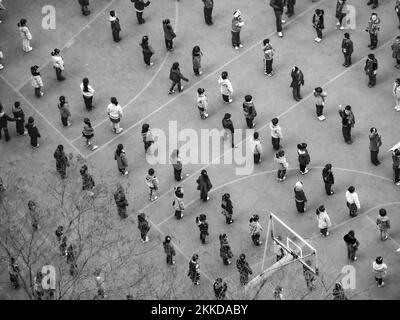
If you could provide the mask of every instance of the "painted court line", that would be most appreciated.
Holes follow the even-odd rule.
[[[35,106],[19,91],[6,79],[1,75],[0,74],[0,78],[16,93],[40,116],[43,120],[61,136],[76,152],[84,158],[86,157],[62,134],[60,130],[55,127]]]
[[[153,76],[145,86],[127,103],[121,108],[124,109],[129,106],[145,91],[146,91],[157,77],[163,68],[170,54],[169,50],[163,59],[161,64],[156,72]],[[174,30],[177,30],[178,25],[178,21],[179,11],[178,3],[176,1],[175,6],[175,21]],[[93,126],[94,129],[98,127],[103,124],[109,120],[108,117],[97,124]],[[77,141],[83,137],[79,136],[77,137],[71,141],[73,143]]]
[[[262,40],[259,40],[241,53],[236,56],[204,77],[189,87],[180,94],[177,95],[150,113],[146,116],[124,130],[121,134],[117,135],[94,151],[90,153],[87,157],[88,158],[92,157],[95,154],[111,143],[119,138],[120,136],[125,134],[132,129],[136,127],[141,123],[163,109],[182,95],[185,94],[193,88],[199,85],[200,83],[209,78],[219,71],[240,58],[249,52],[261,43]],[[298,15],[292,20],[286,23],[286,25],[289,25],[313,9],[318,4],[315,4],[304,11]],[[263,39],[270,37],[277,33],[274,31],[264,37]]]

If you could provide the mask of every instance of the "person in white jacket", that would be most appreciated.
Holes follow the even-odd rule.
[[[234,100],[231,97],[233,93],[233,88],[231,82],[228,78],[228,72],[224,71],[221,74],[221,76],[218,81],[221,87],[220,88],[223,100],[226,103],[230,103]]]
[[[326,211],[325,207],[322,204],[316,211],[316,213],[318,221],[318,226],[320,230],[320,234],[325,237],[329,235],[328,229],[331,225],[331,223],[330,218]]]
[[[375,279],[377,283],[379,288],[383,287],[384,285],[383,278],[386,276],[388,267],[387,266],[383,261],[383,259],[380,255],[379,258],[378,256],[374,262],[373,260],[373,270],[375,275]]]
[[[62,81],[66,79],[65,78],[62,74],[62,71],[64,71],[64,63],[63,59],[60,54],[60,50],[57,48],[55,48],[51,54],[53,62],[53,68],[55,69],[57,78],[58,81]]]
[[[393,94],[395,98],[396,103],[394,109],[399,112],[400,110],[400,78],[397,78],[394,83],[393,90]]]
[[[254,157],[254,163],[257,164],[261,162],[262,148],[261,142],[260,142],[259,138],[259,134],[258,132],[254,132],[253,137],[250,138],[250,143],[251,149],[253,153]]]
[[[107,111],[110,121],[112,127],[112,131],[118,134],[122,132],[123,128],[120,128],[119,122],[123,115],[123,113],[122,109],[117,100],[116,97],[111,97],[110,101],[111,103],[107,106]]]
[[[17,24],[19,28],[21,39],[22,37],[22,48],[24,52],[28,52],[32,51],[33,48],[30,45],[30,41],[32,40],[32,36],[30,31],[27,25],[27,20],[23,18],[23,20],[22,18],[18,24]]]
[[[208,101],[207,97],[205,93],[205,89],[203,88],[198,88],[197,93],[197,104],[201,119],[205,119],[209,116],[207,113],[208,105]]]
[[[360,210],[360,204],[359,200],[358,195],[355,191],[355,190],[354,186],[350,186],[346,192],[345,197],[346,195],[347,206],[349,209],[349,214],[352,218],[353,217],[357,216],[357,211]]]

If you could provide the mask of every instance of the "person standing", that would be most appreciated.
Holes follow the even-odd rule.
[[[4,131],[5,139],[6,143],[7,142],[11,139],[10,138],[8,130],[8,122],[11,121],[16,121],[16,118],[12,118],[6,114],[4,108],[2,104],[0,102],[0,139],[2,139],[2,131]]]
[[[262,49],[264,53],[264,58],[263,56],[264,64],[264,74],[269,75],[267,76],[271,77],[275,74],[274,73],[272,66],[273,62],[273,58],[275,51],[272,47],[272,46],[269,39],[264,39],[263,41],[263,45]]]
[[[396,63],[395,68],[400,69],[400,36],[397,36],[396,39],[395,44],[394,42],[391,46],[392,52],[392,56],[396,61]]]
[[[20,102],[18,101],[16,101],[13,106],[12,111],[13,115],[16,120],[16,132],[21,136],[28,134],[24,127],[25,121],[25,115],[21,107],[20,106]]]
[[[241,29],[244,24],[243,20],[242,22],[241,14],[240,10],[236,10],[233,15],[233,17],[231,27],[232,41],[232,45],[235,49],[236,50],[243,47],[243,45],[241,42],[240,35]]]
[[[370,19],[366,28],[366,32],[368,32],[370,37],[370,45],[367,46],[372,50],[376,48],[378,43],[378,34],[380,30],[380,19],[377,14],[378,13],[372,13]]]
[[[118,169],[122,176],[123,175],[128,175],[129,173],[127,169],[128,165],[124,148],[122,144],[118,144],[117,148],[114,155],[114,159],[117,161]]]
[[[43,82],[39,70],[38,72],[39,67],[36,65],[31,67],[31,84],[34,89],[35,95],[35,96],[39,98],[43,96],[44,94],[42,90],[43,84]]]
[[[262,243],[262,241],[260,239],[261,234],[261,230],[263,230],[259,222],[259,216],[256,214],[255,214],[250,218],[249,223],[249,231],[254,245],[256,246],[260,246]]]
[[[282,287],[278,285],[275,289],[273,293],[274,297],[274,300],[284,300],[283,293],[283,289]]]
[[[224,103],[231,103],[233,100],[231,96],[232,96],[233,92],[233,88],[230,80],[228,77],[228,72],[224,71],[221,74],[220,79],[219,77],[218,82],[220,85],[220,89]]]
[[[379,214],[376,221],[377,226],[380,233],[380,237],[382,241],[384,241],[388,239],[388,231],[391,227],[390,223],[390,219],[387,216],[387,212],[384,208],[380,208],[382,209],[379,209]]]
[[[60,242],[61,242],[62,238],[63,234],[64,235],[63,231],[64,233],[64,227],[60,225],[61,226],[58,226],[55,232],[56,238],[57,236],[57,241]]]
[[[122,132],[123,128],[120,128],[120,121],[123,115],[123,112],[121,107],[118,102],[116,97],[111,97],[110,102],[110,103],[107,107],[107,113],[109,117],[110,122],[112,126],[112,131],[118,134]]]
[[[379,149],[382,144],[381,136],[378,133],[376,128],[374,127],[370,129],[370,133],[369,137],[370,143],[369,145],[371,162],[376,166],[378,166],[380,164],[380,160],[379,162],[378,157]]]
[[[255,108],[253,100],[251,95],[246,95],[245,98],[245,100],[243,104],[243,110],[246,121],[247,127],[250,129],[254,128],[255,126],[254,120],[257,115],[257,112]]]
[[[206,119],[209,115],[207,114],[208,104],[208,99],[205,93],[205,89],[203,88],[198,88],[197,91],[197,105],[200,115],[201,119]]]
[[[174,149],[170,157],[170,160],[174,170],[174,177],[176,181],[181,181],[183,177],[182,174],[183,163],[182,159],[179,155],[179,149]]]
[[[333,300],[348,300],[347,296],[346,296],[342,286],[340,282],[336,282],[335,285],[335,286],[332,292]]]
[[[206,215],[204,214],[200,214],[200,216],[196,217],[196,223],[199,228],[200,232],[200,239],[202,243],[202,244],[206,244],[206,236],[209,236],[208,228],[209,228],[208,222],[206,220]]]
[[[150,229],[150,226],[146,216],[145,213],[141,213],[139,214],[138,215],[138,228],[140,231],[141,239],[143,243],[145,243],[149,241],[148,233]]]
[[[240,275],[240,283],[243,287],[244,286],[249,282],[249,274],[250,276],[253,272],[250,266],[246,260],[246,256],[243,252],[236,261],[236,266]]]
[[[325,187],[325,191],[328,196],[334,194],[334,191],[331,190],[332,186],[334,183],[334,177],[332,171],[332,165],[327,163],[322,171],[322,175]]]
[[[287,169],[289,165],[286,159],[284,150],[280,150],[275,156],[274,161],[278,164],[277,179],[280,182],[284,181],[286,179],[286,175]]]
[[[201,173],[201,174],[197,180],[196,179],[197,185],[197,190],[200,190],[200,199],[204,201],[205,202],[209,200],[208,192],[211,190],[212,186],[212,185],[206,170],[202,170]]]
[[[174,62],[170,70],[170,73],[169,78],[172,82],[171,86],[168,93],[171,94],[175,93],[174,89],[177,84],[178,88],[178,91],[181,92],[184,88],[182,84],[181,85],[181,80],[183,80],[187,82],[190,80],[184,76],[180,71],[179,64],[178,62]]]
[[[396,149],[392,151],[392,159],[393,163],[392,168],[393,166],[394,184],[395,182],[396,186],[400,186],[400,149]]]
[[[88,195],[92,197],[95,195],[93,191],[94,186],[95,188],[95,183],[93,177],[88,172],[88,167],[85,165],[83,165],[80,170],[80,172],[82,180],[82,191],[87,191]]]
[[[322,41],[322,31],[324,28],[324,10],[320,9],[316,9],[312,20],[313,26],[315,29],[317,33],[317,37],[313,40],[318,43]]]
[[[375,276],[375,280],[377,283],[379,288],[383,287],[385,284],[383,281],[387,274],[387,269],[388,269],[387,265],[383,262],[383,259],[380,255],[379,258],[378,256],[374,262],[373,260],[373,269]]]
[[[306,283],[306,285],[310,292],[316,288],[315,280],[315,274],[305,265],[311,265],[311,261],[309,260],[307,260],[303,266],[303,273]]]
[[[377,59],[376,59],[374,54],[369,54],[365,64],[364,70],[369,79],[368,86],[370,88],[374,87],[376,84],[376,77],[377,73],[378,65]]]
[[[149,43],[149,39],[147,35],[146,35],[144,36],[143,36],[141,44],[140,42],[140,46],[141,46],[144,59],[144,60],[146,67],[150,67],[154,65],[154,62],[151,61],[151,57],[153,56],[154,52],[152,48]]]
[[[61,120],[62,124],[64,127],[71,126],[71,122],[70,121],[71,115],[68,102],[67,102],[65,97],[64,96],[60,96],[59,99],[58,108],[60,112]]]
[[[400,111],[400,78],[397,78],[394,83],[393,90],[393,94],[395,98],[396,103],[394,108],[396,111]]]
[[[310,171],[307,168],[307,166],[310,162],[310,156],[307,150],[307,145],[306,143],[302,143],[297,145],[297,149],[299,165],[300,169],[299,170],[302,175],[306,174]]]
[[[200,275],[199,271],[200,267],[198,261],[199,257],[198,254],[194,254],[189,262],[189,268],[188,275],[194,285],[199,285]]]
[[[330,218],[326,211],[325,207],[322,205],[317,208],[316,212],[318,223],[318,228],[319,226],[321,236],[325,237],[329,235],[328,228],[331,227],[332,224],[331,223]]]
[[[167,265],[174,265],[175,263],[175,261],[173,259],[173,258],[176,254],[173,244],[171,242],[171,236],[169,236],[167,235],[163,243],[163,248],[166,255],[166,261]]]
[[[16,261],[14,257],[12,257],[10,258],[9,269],[9,275],[11,284],[13,285],[14,289],[19,289],[20,285],[20,270],[19,266]]]
[[[62,81],[66,79],[65,78],[62,74],[62,71],[64,71],[64,61],[61,55],[60,54],[60,50],[57,48],[55,48],[51,53],[51,54],[53,61],[53,68],[55,69],[56,75],[58,81]]]
[[[141,133],[145,151],[146,155],[148,152],[149,149],[151,154],[151,145],[154,144],[154,137],[151,131],[150,126],[150,125],[146,123],[142,125],[142,129]]]
[[[183,189],[180,187],[178,186],[174,188],[174,199],[172,204],[175,211],[174,215],[176,219],[180,220],[183,216],[183,211],[185,210],[184,199],[183,200],[184,196]]]
[[[82,134],[85,139],[86,139],[86,146],[92,151],[96,150],[99,147],[93,143],[94,131],[89,118],[84,118],[83,123],[84,121],[84,124]]]
[[[28,118],[28,122],[25,126],[26,130],[27,129],[29,137],[30,137],[30,142],[32,147],[37,148],[39,147],[38,138],[42,137],[41,136],[35,124],[33,116]]]
[[[351,144],[353,143],[351,134],[351,130],[354,126],[355,122],[355,118],[350,105],[347,105],[343,110],[342,105],[339,105],[339,114],[342,119],[342,132],[344,139],[347,144]]]
[[[2,50],[1,49],[0,47],[0,62],[4,57],[4,55]],[[4,69],[4,65],[0,63],[0,70]]]
[[[166,49],[171,52],[174,50],[173,45],[173,40],[176,36],[176,35],[172,27],[169,19],[166,19],[162,21],[164,34]]]
[[[270,123],[271,136],[272,144],[274,150],[278,150],[281,148],[280,141],[283,137],[281,128],[279,124],[279,119],[277,118],[273,118]]]
[[[306,209],[305,204],[307,201],[303,188],[303,183],[299,181],[295,184],[294,190],[295,198],[295,202],[297,210],[297,212],[302,213],[306,212]]]
[[[284,249],[282,247],[279,243],[278,241],[282,242],[282,237],[279,235],[277,235],[276,238],[273,243],[273,250],[275,254],[276,258],[276,262],[277,262],[284,258],[286,254],[285,253]]]
[[[213,285],[213,289],[215,296],[217,300],[224,300],[226,296],[227,286],[226,282],[224,282],[222,278],[217,278],[214,284]]]
[[[70,166],[69,163],[67,156],[64,151],[64,147],[61,144],[57,146],[57,148],[54,153],[54,157],[56,161],[56,169],[57,171],[60,175],[62,179],[65,179],[66,177],[66,168]]]
[[[125,195],[125,192],[121,184],[118,183],[117,185],[117,189],[113,196],[117,207],[118,213],[118,214],[122,220],[128,217],[127,212],[126,214],[127,208],[128,204],[129,205]]]
[[[350,34],[346,32],[344,35],[344,39],[342,41],[342,51],[344,55],[345,62],[343,64],[344,67],[348,67],[352,64],[351,57],[352,54],[354,50],[354,48],[352,40],[350,38]]]
[[[286,21],[282,19],[283,12],[284,10],[285,0],[271,0],[270,2],[270,6],[273,8],[276,19],[276,26],[277,32],[279,37],[283,37],[282,28],[282,24],[286,23],[284,22]]]
[[[399,22],[399,30],[400,28],[400,0],[396,0],[395,9]]]
[[[357,211],[360,210],[360,202],[358,196],[359,195],[355,192],[355,188],[354,186],[350,186],[346,192],[345,197],[346,195],[346,204],[349,209],[349,213],[350,217],[354,217],[358,215]]]
[[[367,5],[372,5],[372,7],[370,8],[375,9],[378,7],[378,0],[369,0],[367,3]]]
[[[90,10],[88,8],[89,4],[89,0],[78,0],[81,7],[81,9],[82,15],[86,16],[90,14]]]
[[[39,215],[37,211],[36,210],[36,204],[34,201],[30,200],[28,202],[28,207],[29,213],[31,220],[31,224],[34,231],[37,231],[38,229],[39,219]]]
[[[327,96],[327,93],[323,91],[324,90],[320,87],[316,87],[313,92],[315,99],[316,107],[316,111],[317,117],[320,121],[324,121],[326,118],[323,114],[323,109],[325,105],[325,100]]]
[[[234,128],[233,123],[231,120],[231,114],[226,112],[222,121],[222,126],[224,130],[224,139],[230,138],[229,137],[229,132],[230,132],[232,137],[231,144],[232,148],[235,148],[234,141]]]
[[[27,25],[27,20],[24,18],[22,18],[17,25],[19,27],[20,35],[22,39],[22,48],[24,52],[29,52],[33,50],[33,49],[30,45],[30,41],[32,40],[32,36],[30,30]]]
[[[202,0],[204,4],[204,16],[205,22],[207,25],[211,25],[213,24],[212,17],[212,13],[214,4],[214,0]]]
[[[150,201],[154,201],[158,198],[156,195],[156,193],[159,187],[159,183],[158,179],[155,174],[155,172],[153,168],[148,169],[148,173],[145,179],[146,185],[148,186],[149,190],[149,199]]]
[[[112,33],[113,38],[114,42],[118,42],[122,39],[121,38],[119,34],[121,30],[119,19],[116,15],[115,11],[113,9],[109,14],[109,19],[111,27]]]
[[[136,11],[137,21],[138,19],[138,24],[143,24],[145,23],[145,19],[143,17],[144,8],[150,5],[150,1],[145,2],[144,0],[131,0],[131,2],[134,2],[134,6]]]
[[[253,137],[250,138],[250,144],[252,148],[254,161],[254,164],[258,164],[261,163],[262,147],[261,143],[259,139],[259,134],[258,132],[254,132]]]
[[[346,0],[338,0],[336,6],[335,16],[337,20],[336,27],[336,29],[344,30],[344,25],[343,27],[342,22],[346,14],[345,9],[346,11]]]
[[[220,257],[222,258],[224,266],[225,265],[230,265],[231,263],[230,259],[233,257],[233,254],[230,246],[228,242],[228,239],[226,234],[221,234],[220,236],[219,234],[220,246]]]
[[[286,12],[287,17],[289,18],[294,15],[294,5],[296,4],[296,0],[286,0],[287,11]]]
[[[203,54],[199,46],[196,45],[192,50],[192,61],[194,74],[199,77],[202,73],[201,68],[201,58]]]
[[[81,84],[80,87],[83,97],[86,109],[88,110],[86,111],[91,111],[94,107],[94,105],[92,103],[95,90],[89,85],[89,79],[85,77],[83,79]]]
[[[229,193],[225,193],[224,195],[223,193],[221,205],[222,211],[221,213],[225,216],[227,225],[228,224],[231,224],[235,221],[232,219],[233,213],[233,207],[232,202],[230,198],[230,194]]]
[[[304,86],[304,76],[302,71],[296,66],[295,65],[292,69],[291,75],[292,81],[290,87],[294,88],[293,89],[293,96],[296,101],[299,101],[304,98],[302,97],[300,92],[301,86]]]

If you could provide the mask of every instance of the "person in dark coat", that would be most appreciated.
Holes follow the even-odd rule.
[[[197,45],[193,47],[192,52],[192,61],[194,74],[199,77],[202,73],[201,66],[201,59],[203,54],[199,46]]]
[[[221,234],[220,236],[219,234],[220,246],[220,257],[222,258],[224,266],[225,265],[230,265],[231,263],[230,259],[233,257],[233,254],[230,246],[228,242],[228,239],[226,234]]]
[[[94,192],[92,191],[95,186],[95,183],[93,178],[88,172],[88,167],[85,165],[83,165],[80,170],[80,172],[82,180],[82,189],[83,191],[87,191],[90,196],[94,196]]]
[[[322,41],[322,31],[324,28],[324,10],[320,9],[316,9],[312,19],[313,26],[315,29],[317,33],[317,37],[313,40],[318,43]]]
[[[376,85],[376,77],[378,66],[378,64],[377,59],[376,59],[374,54],[369,54],[364,67],[364,70],[369,79],[368,86],[369,87],[371,88]]]
[[[371,9],[376,9],[378,6],[378,0],[369,0],[367,3],[367,5],[372,5]]]
[[[126,212],[127,210],[128,202],[126,198],[124,190],[121,184],[119,184],[118,183],[116,192],[114,194],[114,198],[117,208],[119,217],[120,215],[121,219],[124,219],[128,217],[128,216]]]
[[[178,90],[180,93],[183,89],[184,88],[182,84],[181,85],[181,80],[183,80],[187,82],[190,80],[184,76],[183,75],[180,71],[179,64],[178,62],[174,62],[170,70],[170,73],[169,78],[172,82],[171,86],[169,90],[169,94],[171,94],[175,92],[174,89],[177,84],[178,86]]]
[[[307,201],[307,199],[303,190],[303,183],[299,181],[295,184],[294,190],[295,196],[295,202],[297,210],[299,213],[303,213],[306,211],[305,204]]]
[[[57,236],[57,241],[60,242],[61,242],[63,236],[64,228],[63,226],[58,226],[55,232],[56,238]]]
[[[127,171],[128,165],[128,164],[126,156],[123,145],[122,144],[118,144],[117,148],[114,154],[114,158],[117,162],[118,169],[122,176],[123,175],[128,175],[129,173],[128,169]]]
[[[196,217],[196,224],[198,225],[200,232],[200,239],[202,243],[202,244],[206,244],[206,236],[208,236],[209,235],[208,230],[209,226],[206,220],[206,215],[201,213],[199,217]]]
[[[286,23],[285,22],[282,18],[283,13],[285,4],[285,0],[271,0],[270,2],[270,6],[273,8],[276,19],[276,26],[277,32],[279,37],[283,37],[282,28],[282,23]]]
[[[351,129],[354,127],[355,123],[355,118],[350,105],[348,105],[343,109],[341,105],[339,105],[339,114],[342,119],[342,132],[344,139],[346,143],[351,144],[353,143],[351,135]]]
[[[347,248],[347,254],[349,261],[355,261],[357,260],[356,253],[360,244],[358,240],[357,240],[355,236],[355,232],[352,230],[350,230],[343,238],[344,242],[345,241]]]
[[[36,231],[38,230],[39,216],[38,212],[36,210],[36,205],[34,201],[30,200],[28,202],[28,207],[31,220],[31,224],[34,231]]]
[[[346,5],[346,0],[338,0],[336,6],[335,16],[337,20],[336,27],[338,29],[343,30],[344,28],[344,26],[342,26],[342,22],[344,18],[346,15],[346,13],[344,13],[344,9]]]
[[[394,42],[391,46],[392,52],[392,57],[396,60],[396,64],[395,66],[398,70],[400,67],[400,36],[397,36],[396,39],[395,44]]]
[[[78,0],[79,4],[80,4],[81,8],[82,15],[86,16],[90,14],[90,10],[88,8],[89,4],[89,0]]]
[[[16,120],[16,130],[19,135],[22,136],[27,134],[27,132],[24,127],[25,123],[25,115],[21,107],[20,106],[20,102],[18,101],[16,101],[13,106],[12,110],[14,117]]]
[[[56,168],[57,172],[61,175],[61,178],[64,179],[66,178],[66,168],[69,167],[69,162],[67,157],[64,151],[64,149],[63,145],[58,145],[58,146],[54,153],[54,157],[56,160]]]
[[[111,26],[112,33],[114,42],[119,42],[121,39],[119,35],[121,28],[120,24],[119,19],[116,15],[114,10],[112,10],[111,12],[110,10],[110,15],[109,19]]]
[[[207,25],[211,25],[213,24],[212,17],[212,13],[214,4],[214,0],[202,0],[204,4],[204,16],[205,22]]]
[[[246,95],[245,98],[245,100],[243,104],[243,110],[246,121],[247,126],[251,129],[255,127],[255,125],[254,120],[257,115],[257,112],[254,105],[253,100],[251,95]]]
[[[194,285],[199,285],[200,275],[199,271],[200,267],[198,262],[199,256],[196,254],[194,254],[189,262],[189,266],[188,275]]]
[[[342,41],[342,50],[344,57],[345,60],[343,64],[344,67],[348,67],[352,64],[351,57],[354,50],[354,48],[352,40],[350,38],[350,34],[346,32],[344,35],[344,39]]]
[[[300,169],[300,173],[303,174],[303,175],[308,173],[309,171],[307,168],[307,166],[310,162],[310,156],[307,150],[307,145],[306,143],[302,143],[297,145],[298,151],[297,149],[298,154],[298,158]]]
[[[370,18],[366,28],[365,31],[369,33],[370,39],[370,44],[367,46],[372,50],[376,48],[378,43],[378,34],[380,30],[380,19],[377,14],[378,13],[372,12]]]
[[[400,149],[396,149],[392,151],[392,162],[393,160],[392,166],[393,170],[394,182],[396,185],[396,186],[400,186]]]
[[[382,144],[381,136],[378,134],[377,129],[373,127],[373,128],[370,129],[370,136],[369,134],[370,146],[369,144],[371,162],[376,166],[380,164],[380,162],[378,159],[378,157],[379,149]]]
[[[221,207],[222,209],[222,214],[225,216],[227,225],[228,224],[231,224],[235,221],[232,219],[233,211],[233,207],[232,202],[230,198],[230,194],[229,193],[225,193],[222,197]]]
[[[63,236],[61,240],[61,242],[59,246],[60,255],[62,256],[66,256],[67,254],[67,237],[65,236]]]
[[[331,190],[332,186],[334,183],[334,178],[333,174],[331,170],[332,169],[332,165],[327,163],[322,171],[322,175],[325,187],[325,191],[327,195],[333,195],[334,193],[335,192]]]
[[[236,261],[236,266],[239,272],[240,276],[240,284],[244,286],[245,285],[249,282],[249,274],[250,276],[253,272],[250,266],[246,260],[246,258],[245,254],[242,253]]]
[[[209,200],[208,192],[211,190],[212,186],[211,182],[209,178],[206,170],[202,170],[201,173],[201,174],[197,180],[196,181],[198,185],[196,190],[200,190],[200,199],[204,201],[205,202]]]
[[[8,122],[11,121],[16,121],[16,118],[12,118],[5,113],[3,105],[2,105],[0,101],[0,139],[2,139],[2,131],[4,131],[5,138],[6,142],[10,140],[9,132],[8,131]]]
[[[182,159],[179,155],[179,149],[174,149],[170,157],[170,160],[173,167],[174,173],[174,177],[176,181],[181,181],[183,177],[182,176],[182,172],[183,164]]]
[[[78,267],[76,261],[77,257],[74,245],[72,244],[70,244],[67,249],[67,262],[70,266],[70,274],[71,276],[75,276],[78,270],[77,269]]]
[[[290,85],[293,89],[293,96],[296,101],[301,101],[299,100],[303,99],[300,92],[301,86],[304,86],[304,76],[301,70],[296,66],[295,65],[292,69],[291,75],[292,81]]]
[[[166,235],[165,240],[163,243],[164,252],[166,253],[166,263],[169,265],[174,265],[175,263],[174,259],[172,258],[176,255],[174,247],[172,243],[171,242],[171,237]]]
[[[134,2],[134,5],[136,12],[137,19],[139,24],[141,24],[145,23],[145,19],[143,19],[143,14],[145,7],[149,6],[150,5],[150,1],[145,2],[144,0],[131,0],[131,2]]]
[[[395,9],[398,19],[399,23],[399,27],[398,27],[400,30],[400,0],[396,0]]]
[[[144,213],[140,213],[138,216],[138,229],[140,230],[141,238],[142,242],[145,243],[149,241],[149,237],[147,236],[148,232],[150,229],[149,223],[145,214]]]
[[[235,148],[234,141],[234,128],[233,123],[231,119],[231,114],[226,112],[222,121],[222,126],[224,130],[224,139],[229,138],[229,131],[231,134],[232,138],[231,142],[232,148]]]
[[[14,289],[18,289],[20,286],[20,269],[14,257],[12,257],[10,258],[9,269],[9,273],[10,281],[14,288]]]
[[[173,48],[173,40],[176,36],[176,35],[171,25],[171,23],[169,19],[166,19],[162,21],[164,34],[166,49],[171,52],[171,51],[175,50]]]
[[[342,286],[340,282],[336,282],[335,285],[335,286],[332,292],[333,300],[348,300],[347,296],[346,296]]]
[[[25,126],[26,130],[27,129],[29,137],[30,137],[31,146],[37,148],[39,147],[38,138],[42,137],[41,136],[34,122],[34,118],[33,117],[29,117],[28,119],[28,123]]]
[[[287,17],[289,18],[294,15],[294,7],[296,3],[296,0],[286,0],[287,11],[286,12]]]
[[[152,48],[149,44],[149,39],[147,35],[145,35],[144,37],[143,35],[142,41],[139,45],[143,48],[142,49],[144,60],[146,67],[150,67],[154,65],[154,62],[151,61],[151,58],[154,53],[153,49]]]
[[[226,296],[227,286],[226,282],[224,282],[222,278],[217,278],[213,286],[214,293],[217,300],[224,300]]]
[[[306,283],[307,288],[311,291],[315,289],[315,274],[309,268],[304,265],[303,266],[303,273]],[[309,267],[311,265],[311,261],[307,259],[306,263]]]

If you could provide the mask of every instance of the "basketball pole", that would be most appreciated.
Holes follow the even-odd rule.
[[[264,269],[266,254],[268,243],[269,238],[271,229],[272,217],[270,213],[267,229],[267,233],[264,250],[262,265],[261,269],[261,273],[263,273]]]

